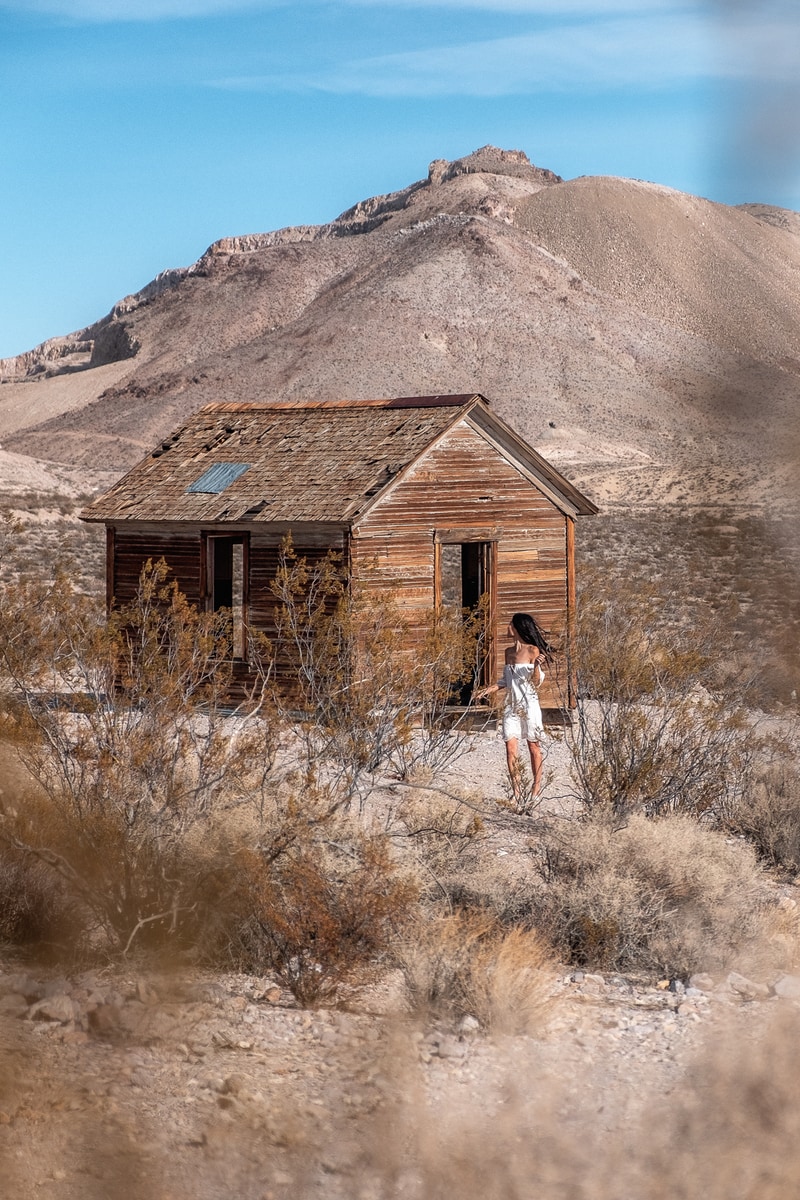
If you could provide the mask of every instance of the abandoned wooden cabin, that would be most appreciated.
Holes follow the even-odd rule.
[[[491,681],[502,671],[506,626],[513,611],[529,611],[562,641],[567,636],[575,604],[574,527],[576,516],[596,513],[596,507],[500,419],[479,394],[358,401],[222,402],[206,405],[107,492],[83,510],[82,518],[107,526],[107,603],[131,601],[145,560],[164,558],[185,596],[200,608],[233,610],[237,678],[247,683],[247,630],[273,633],[276,601],[271,588],[285,535],[290,532],[296,553],[314,563],[332,549],[341,552],[353,581],[391,588],[412,629],[425,627],[432,610],[447,604],[470,610],[486,595],[487,655],[480,682]],[[557,709],[565,704],[562,671],[560,684],[550,680],[542,690],[543,706]]]

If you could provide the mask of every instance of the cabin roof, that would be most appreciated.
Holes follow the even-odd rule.
[[[569,512],[592,513],[597,508],[491,412],[484,398],[474,394],[351,401],[219,402],[206,405],[80,515],[87,521],[114,522],[124,521],[214,523],[330,522],[352,524],[379,498],[383,491],[445,431],[469,414],[483,434],[549,489],[557,504]]]

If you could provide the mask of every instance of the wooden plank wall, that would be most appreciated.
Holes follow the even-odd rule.
[[[420,629],[434,604],[434,549],[437,532],[454,530],[453,541],[468,541],[467,532],[473,530],[476,540],[495,541],[495,575],[496,581],[493,677],[500,675],[507,641],[506,629],[511,615],[518,610],[532,613],[542,626],[560,639],[567,625],[568,584],[567,553],[567,526],[571,523],[543,493],[463,421],[440,440],[406,476],[357,524],[350,543],[353,579],[371,578],[375,587],[387,589],[412,623],[417,615]],[[563,665],[559,665],[542,688],[542,703],[549,707],[560,707],[565,701],[562,694]]]
[[[171,527],[133,530],[117,527],[114,539],[114,563],[112,577],[113,598],[118,605],[128,604],[135,597],[142,568],[148,559],[156,561],[163,557],[180,589],[191,603],[198,606],[202,603],[200,563],[200,540],[198,531],[189,532]]]
[[[120,606],[130,602],[135,596],[141,571],[148,558],[156,561],[163,557],[182,591],[193,605],[202,608],[205,602],[205,589],[202,577],[204,562],[202,551],[203,542],[200,528],[187,530],[177,526],[154,527],[128,529],[117,527],[113,539],[113,566],[109,581],[115,602]],[[249,560],[248,629],[262,633],[274,643],[276,639],[276,602],[272,588],[278,567],[285,532],[266,529],[223,526],[213,532],[233,536],[244,533],[249,535]],[[344,553],[345,537],[341,530],[322,529],[318,531],[301,530],[294,539],[294,552],[312,567],[323,560],[329,549]],[[296,666],[288,654],[282,653],[276,664],[279,677],[290,680],[296,675]],[[242,666],[236,666],[237,697],[252,680],[251,674]]]

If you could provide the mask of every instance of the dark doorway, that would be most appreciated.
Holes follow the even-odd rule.
[[[228,635],[231,645],[232,656],[237,659],[245,658],[246,636],[246,601],[247,547],[244,537],[212,536],[207,537],[207,607],[213,612],[228,610],[230,614],[230,625]]]
[[[442,543],[438,545],[438,602],[445,608],[459,612],[465,621],[477,614],[483,602],[484,609],[478,633],[475,662],[471,677],[455,690],[453,702],[460,705],[469,704],[474,688],[486,685],[490,661],[488,641],[492,626],[490,621],[493,542]]]

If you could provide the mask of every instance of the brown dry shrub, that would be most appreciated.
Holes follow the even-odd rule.
[[[635,814],[622,829],[601,821],[565,822],[550,828],[539,845],[541,881],[530,898],[529,919],[547,935],[560,954],[573,963],[600,969],[643,970],[673,977],[685,977],[695,971],[722,968],[753,947],[764,934],[767,903],[766,884],[752,848],[742,841],[733,841],[683,815],[655,821]]]
[[[795,874],[800,873],[800,774],[794,762],[774,761],[758,773],[746,795],[737,799],[727,812],[727,825],[731,830],[748,838],[755,847],[760,857],[771,866]]]
[[[56,873],[44,863],[36,860],[12,847],[0,845],[0,943],[28,950],[35,950],[40,958],[48,954],[55,958],[62,957],[74,945],[77,921],[62,881]]]
[[[422,874],[425,886],[435,896],[447,895],[454,878],[472,869],[464,863],[473,864],[480,851],[487,830],[478,800],[439,791],[434,787],[412,787],[405,793],[396,808],[388,814],[387,825],[392,839],[399,850],[414,861]]]
[[[502,1033],[531,1033],[540,1027],[548,1014],[554,975],[552,955],[540,935],[530,930],[502,928],[490,914],[472,910],[429,919],[420,918],[394,948],[395,957],[404,975],[412,1009],[419,1015],[456,1018],[467,1015],[475,1016],[484,1027]]]
[[[630,812],[643,811],[652,816],[676,812],[717,815],[745,792],[759,741],[741,696],[748,682],[740,661],[735,669],[725,669],[725,644],[718,620],[708,614],[688,624],[681,615],[679,598],[640,582],[621,584],[610,595],[602,580],[585,577],[571,654],[578,695],[575,719],[566,731],[575,796],[587,813],[607,813],[622,821]]]
[[[418,898],[418,885],[410,875],[402,873],[392,859],[386,837],[346,829],[330,830],[324,839],[299,838],[296,843],[274,859],[260,850],[240,850],[235,863],[241,879],[241,919],[230,946],[240,969],[273,973],[303,1007],[334,1001],[341,988],[381,961],[393,932],[406,921]]]

